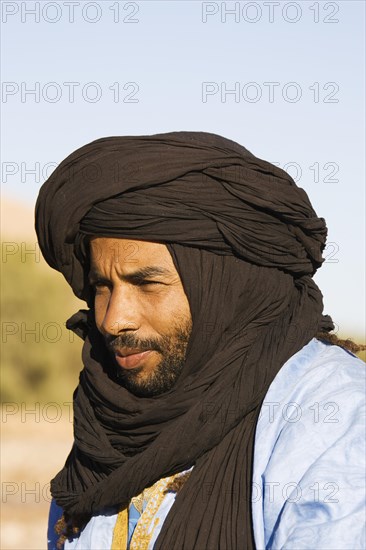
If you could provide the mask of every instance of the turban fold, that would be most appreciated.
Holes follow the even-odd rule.
[[[84,274],[84,267],[75,250],[75,242],[82,220],[94,205],[94,210],[85,223],[85,229],[99,233],[102,226],[105,235],[149,240],[153,238],[159,242],[173,242],[204,248],[220,254],[232,254],[259,265],[279,268],[294,274],[313,274],[322,261],[321,252],[325,245],[326,227],[324,219],[317,217],[304,190],[298,187],[287,173],[271,164],[256,157],[239,144],[216,135],[200,132],[175,132],[161,135],[101,138],[75,151],[62,162],[41,188],[36,206],[36,228],[42,252],[47,262],[64,275],[78,297],[85,298],[88,290]],[[109,199],[112,211],[105,212],[102,204]],[[118,199],[123,192],[123,201]]]
[[[159,135],[103,138],[82,147],[65,159],[42,186],[36,204],[36,229],[42,253],[49,265],[62,273],[77,296],[87,301],[90,310],[80,310],[67,323],[85,340],[82,354],[84,366],[74,398],[74,445],[64,467],[51,483],[51,491],[56,501],[72,517],[89,517],[110,506],[126,506],[130,499],[159,479],[195,465],[190,476],[178,494],[154,547],[159,550],[238,550],[254,548],[251,515],[252,464],[256,421],[266,392],[281,366],[319,332],[333,329],[331,317],[323,315],[322,294],[311,277],[322,264],[327,231],[324,219],[317,217],[306,194],[286,172],[256,157],[239,144],[217,135],[199,132],[176,132]],[[136,397],[115,379],[103,338],[95,326],[93,296],[87,280],[89,262],[86,235],[118,237],[164,243],[169,250],[187,296],[192,314],[192,329],[183,370],[172,389],[155,397]]]

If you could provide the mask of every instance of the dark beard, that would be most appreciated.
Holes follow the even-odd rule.
[[[181,372],[185,363],[186,351],[192,327],[190,320],[183,326],[179,326],[172,335],[165,336],[158,340],[151,340],[137,341],[132,334],[129,334],[118,337],[113,341],[112,347],[122,347],[124,346],[143,350],[150,349],[158,351],[163,355],[163,359],[145,379],[140,379],[139,374],[143,370],[143,366],[129,370],[124,370],[117,364],[117,380],[130,392],[139,397],[152,397],[166,392],[173,387]]]

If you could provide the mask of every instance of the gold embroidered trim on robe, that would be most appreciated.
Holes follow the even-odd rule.
[[[128,531],[129,527],[128,520],[128,506],[119,512],[117,518],[113,533],[113,536],[111,550],[126,550],[128,542]]]
[[[148,548],[157,525],[159,524],[160,518],[154,518],[167,492],[170,491],[177,492],[181,487],[189,476],[190,472],[176,474],[160,480],[150,487],[146,488],[141,494],[131,499],[132,502],[141,515],[136,525],[130,544],[130,550],[148,550]],[[112,550],[126,550],[128,542],[128,508],[125,508],[118,514],[113,534]],[[142,505],[144,501],[147,502],[146,509],[142,512]]]

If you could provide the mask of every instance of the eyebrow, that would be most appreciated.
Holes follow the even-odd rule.
[[[171,276],[173,274],[170,270],[157,266],[147,266],[125,275],[119,275],[119,279],[129,282],[138,282],[143,280],[149,277],[163,275],[167,276]],[[98,281],[108,281],[108,279],[100,274],[97,270],[92,268],[90,271],[88,277],[90,285]]]

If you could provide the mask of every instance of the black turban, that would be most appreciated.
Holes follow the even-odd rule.
[[[251,493],[254,435],[260,407],[271,382],[283,364],[319,332],[333,329],[331,317],[322,315],[322,294],[311,277],[322,263],[327,231],[324,219],[316,216],[307,196],[286,172],[252,155],[247,149],[221,136],[200,132],[177,132],[158,135],[102,138],[84,146],[67,157],[42,186],[36,205],[36,229],[41,250],[49,265],[63,273],[76,295],[88,302],[89,310],[80,310],[67,323],[85,340],[82,354],[84,365],[74,397],[74,445],[63,469],[51,482],[51,493],[70,518],[89,517],[110,506],[126,506],[130,499],[161,478],[195,466],[171,508],[154,548],[161,550],[241,550],[254,548],[251,518]],[[172,389],[155,397],[136,397],[115,380],[103,339],[94,324],[93,293],[87,282],[89,263],[86,235],[109,236],[165,243],[179,274],[190,305],[193,323],[183,370]]]

